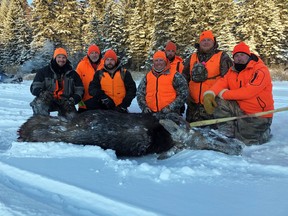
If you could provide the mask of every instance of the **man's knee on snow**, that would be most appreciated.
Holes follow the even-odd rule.
[[[247,146],[253,145],[257,145],[262,144],[268,142],[272,135],[271,136],[271,131],[270,127],[272,123],[272,118],[267,118],[255,117],[253,118],[249,118],[239,119],[237,122],[237,126],[236,135],[235,133],[236,138],[244,142]]]

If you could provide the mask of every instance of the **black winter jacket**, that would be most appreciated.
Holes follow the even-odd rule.
[[[68,98],[73,97],[76,105],[81,101],[84,91],[83,83],[76,71],[72,69],[70,62],[67,59],[67,62],[61,69],[53,58],[50,63],[50,64],[38,70],[30,87],[30,91],[34,96],[38,97],[42,91],[48,91],[52,93],[56,90],[56,80],[64,81],[63,92],[62,96]]]
[[[115,71],[112,76],[116,75],[114,74],[120,71],[121,75],[122,79],[123,79],[126,91],[126,94],[122,102],[121,106],[125,107],[126,108],[130,106],[133,99],[135,98],[136,94],[136,84],[132,77],[131,73],[122,67],[120,63],[117,64]],[[90,83],[89,88],[89,94],[91,95],[97,100],[107,97],[101,86],[101,78],[103,74],[103,72],[108,72],[105,68],[101,70],[98,70],[95,74],[93,79]]]

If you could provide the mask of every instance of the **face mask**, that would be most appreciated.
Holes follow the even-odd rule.
[[[248,63],[244,64],[236,64],[235,62],[234,66],[237,71],[240,72],[244,69],[246,68],[247,64]]]
[[[246,64],[244,64],[234,63],[234,66],[237,71],[240,72],[246,68],[247,64],[250,62],[251,58],[252,57],[250,57],[247,62]]]

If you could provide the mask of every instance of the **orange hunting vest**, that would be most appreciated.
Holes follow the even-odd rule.
[[[209,89],[221,76],[220,75],[220,63],[222,52],[223,51],[220,51],[212,56],[206,63],[205,61],[205,66],[208,72],[208,77],[206,81],[202,82],[195,82],[191,80],[189,82],[189,91],[194,103],[202,103],[203,95],[203,93]],[[199,61],[196,53],[193,53],[190,59],[190,77],[192,77],[192,70],[195,63]]]
[[[93,79],[95,72],[96,71],[101,69],[103,68],[104,64],[104,62],[102,58],[97,68],[97,70],[94,70],[87,56],[85,56],[80,62],[77,67],[76,70],[80,77],[82,81],[84,88],[84,94],[82,100],[84,102],[92,97],[89,93],[89,85],[90,83]],[[82,103],[80,101],[79,105],[79,109],[80,108],[86,109],[86,106]]]
[[[126,90],[124,82],[124,78],[126,71],[124,68],[123,72],[120,70],[116,71],[115,74],[113,78],[110,76],[108,72],[104,71],[102,77],[101,75],[101,80],[100,82],[102,90],[104,91],[106,95],[110,97],[114,102],[116,106],[117,106],[122,103],[123,100],[126,94]],[[120,74],[123,73],[122,75]]]
[[[176,99],[176,92],[173,86],[173,81],[176,71],[176,70],[170,68],[169,72],[167,74],[163,74],[158,77],[157,77],[150,71],[146,76],[147,83],[146,86],[146,102],[149,108],[154,112],[158,112],[171,103]]]

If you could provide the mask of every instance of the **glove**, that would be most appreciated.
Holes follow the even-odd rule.
[[[110,109],[111,109],[115,108],[115,104],[113,100],[111,98],[107,97],[103,99],[101,99],[101,103],[103,104],[105,108]]]
[[[142,111],[143,113],[148,114],[152,113],[152,111],[149,107],[145,107]]]
[[[127,108],[124,107],[120,105],[119,105],[115,107],[115,110],[121,113],[128,113]]]
[[[215,107],[217,107],[217,104],[215,100],[215,96],[211,93],[208,93],[204,95],[203,102],[205,110],[208,114],[213,114]]]
[[[72,96],[73,100],[74,98],[74,104],[78,104],[81,100],[81,97],[79,95],[75,94],[73,95]]]
[[[39,97],[44,100],[52,100],[53,98],[53,93],[48,91],[42,91],[41,93],[40,91]]]
[[[73,98],[74,97],[69,97],[71,98],[66,99],[68,98],[62,98],[61,97],[60,102],[64,110],[69,111],[73,111],[75,107],[75,102]]]
[[[52,92],[46,91],[42,91],[41,93],[40,91],[39,98],[40,99],[44,102],[46,103],[50,103],[51,101],[51,99],[52,101],[54,97]]]

